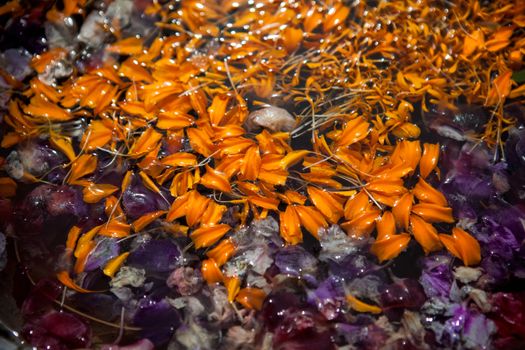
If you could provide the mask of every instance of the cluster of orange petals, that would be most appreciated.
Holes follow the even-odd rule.
[[[426,254],[444,248],[470,266],[480,261],[480,247],[474,238],[459,228],[452,229],[452,235],[438,232],[438,223],[455,223],[445,197],[426,180],[438,178],[439,145],[418,142],[420,128],[410,121],[414,103],[419,102],[425,112],[429,103],[452,109],[455,98],[463,96],[470,102],[494,106],[495,116],[487,125],[484,140],[494,144],[511,121],[503,117],[503,100],[525,95],[524,85],[516,87],[511,78],[512,70],[521,67],[525,43],[512,35],[524,27],[523,6],[503,6],[497,1],[482,10],[478,1],[463,2],[449,10],[431,1],[387,1],[369,9],[363,1],[351,6],[338,0],[322,3],[305,1],[261,2],[259,7],[248,6],[246,1],[184,0],[179,4],[154,2],[145,12],[159,16],[158,29],[168,34],[151,39],[118,37],[106,50],[110,55],[105,65],[50,87],[35,76],[20,97],[11,99],[4,121],[10,128],[1,141],[4,149],[39,135],[47,135],[53,147],[67,156],[68,184],[82,187],[85,203],[104,202],[109,222],[82,234],[78,228],[72,228],[66,245],[75,261],[72,273],[80,273],[93,246],[95,235],[123,238],[160,220],[173,235],[189,235],[195,247],[207,249],[208,259],[202,262],[202,274],[209,283],[222,282],[228,289],[228,297],[249,308],[260,308],[265,292],[245,286],[239,276],[225,276],[220,268],[235,254],[235,242],[228,238],[237,229],[220,221],[229,206],[237,206],[240,225],[272,214],[280,219],[280,234],[287,244],[301,243],[305,231],[317,237],[319,230],[338,223],[350,236],[365,239],[378,232],[370,250],[381,261],[396,258],[414,237]],[[265,130],[254,133],[243,127],[252,107],[279,100],[303,108],[293,133]],[[146,188],[161,195],[166,188],[174,199],[167,211],[155,211],[130,222],[120,206],[121,196],[133,179],[140,179]],[[97,152],[108,152],[135,165],[119,186],[87,180],[97,167]],[[64,49],[54,48],[34,58],[31,66],[38,74],[68,54]],[[53,8],[50,18],[58,19],[78,12],[84,1],[66,1],[64,11]],[[66,126],[83,118],[88,121],[78,146]],[[14,196],[17,184],[8,177],[0,177],[0,196]],[[176,149],[187,138],[193,151],[159,156],[162,144]],[[293,149],[292,138],[311,132],[311,149]],[[112,277],[127,257],[127,252],[109,262],[103,272]],[[66,270],[58,278],[69,287],[82,292]],[[351,298],[349,302],[358,310],[379,311]],[[18,1],[0,7],[0,13],[14,9]],[[209,38],[220,38],[213,50],[208,47]]]

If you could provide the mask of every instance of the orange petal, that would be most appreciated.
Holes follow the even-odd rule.
[[[66,243],[66,249],[73,251],[75,247],[77,241],[81,232],[80,228],[76,226],[74,226],[69,230]]]
[[[286,156],[282,158],[280,162],[280,166],[283,170],[287,170],[290,167],[294,165],[303,159],[311,151],[305,150],[297,150],[295,151],[289,152]]]
[[[422,217],[425,221],[433,223],[444,222],[449,223],[453,223],[454,221],[451,208],[433,204],[425,203],[420,203],[412,207],[412,212]]]
[[[265,197],[257,195],[252,195],[254,196],[248,196],[248,201],[254,205],[263,208],[276,211],[278,210],[279,200],[274,198]]]
[[[337,26],[341,25],[345,21],[351,11],[348,7],[340,4],[330,8],[324,19],[323,26],[323,30],[326,32]]]
[[[369,313],[378,314],[382,312],[381,308],[377,306],[368,304],[361,301],[349,294],[347,296],[346,294],[346,299],[352,309],[358,312],[364,312]]]
[[[506,26],[500,28],[486,41],[485,46],[487,50],[491,52],[495,52],[500,50],[504,48],[510,44],[510,39],[512,35],[514,30],[514,26]]]
[[[468,34],[464,37],[463,48],[462,54],[466,57],[470,56],[473,52],[484,47],[484,35],[482,31],[478,29],[470,34]]]
[[[407,192],[395,203],[392,209],[393,214],[398,228],[403,228],[408,231],[409,225],[409,219],[412,208],[413,202],[413,195]]]
[[[120,54],[121,55],[138,55],[142,53],[144,49],[143,46],[143,40],[140,38],[134,37],[130,37],[125,39],[120,40],[111,45],[106,48],[107,51]]]
[[[227,290],[228,300],[231,304],[234,301],[240,290],[240,279],[237,277],[224,277],[224,284]]]
[[[115,186],[108,184],[96,184],[90,182],[89,185],[83,188],[83,196],[84,202],[89,203],[96,203],[112,194],[118,190],[119,188]]]
[[[210,156],[212,152],[213,144],[210,139],[210,136],[203,130],[199,128],[190,128],[186,130],[190,144],[193,150],[198,153],[206,157]]]
[[[156,127],[160,129],[171,129],[176,130],[185,128],[190,126],[194,124],[195,120],[191,115],[177,111],[166,111],[158,114],[158,118],[157,120]]]
[[[413,189],[413,193],[419,201],[432,204],[443,206],[447,206],[447,201],[444,195],[421,178],[420,178],[418,182]]]
[[[67,271],[61,271],[57,273],[57,279],[65,286],[71,289],[80,293],[91,293],[95,291],[88,290],[81,287],[72,280]]]
[[[342,223],[341,226],[349,236],[356,238],[360,238],[369,236],[375,228],[377,219],[382,215],[380,210],[374,207],[369,209],[361,215],[349,221]]]
[[[462,229],[456,227],[452,229],[452,235],[440,234],[439,235],[440,240],[450,253],[463,261],[466,266],[470,266],[479,264],[481,257],[480,247],[478,241],[472,236]]]
[[[228,208],[224,205],[220,205],[218,204],[214,201],[210,201],[207,206],[206,209],[202,215],[201,221],[203,225],[205,225],[209,226],[217,224],[221,220],[224,213],[227,209]]]
[[[398,142],[391,156],[391,162],[396,165],[401,164],[405,164],[409,166],[414,170],[415,170],[420,161],[421,155],[421,146],[419,140],[413,141],[404,140],[399,142]]]
[[[225,115],[227,106],[230,99],[230,96],[223,94],[217,94],[213,99],[212,103],[208,109],[209,118],[212,125],[215,126],[221,125],[221,121],[222,122]]]
[[[433,144],[425,143],[424,146],[423,154],[420,161],[419,167],[421,176],[425,178],[436,168],[439,158],[440,149],[439,144]]]
[[[370,250],[378,259],[381,264],[383,261],[392,259],[398,256],[401,252],[405,250],[411,238],[409,234],[403,233],[379,240],[376,240],[371,246]]]
[[[264,301],[266,297],[266,293],[260,288],[254,288],[248,287],[242,289],[239,291],[235,300],[242,305],[247,309],[261,310]]]
[[[310,199],[315,206],[332,224],[336,224],[343,215],[343,207],[337,196],[329,193],[325,191],[308,185],[307,190]]]
[[[222,241],[214,248],[207,252],[207,256],[215,261],[219,267],[225,263],[232,257],[235,252],[236,247],[231,239],[227,239]]]
[[[172,204],[168,212],[166,219],[166,221],[171,222],[176,219],[177,219],[186,215],[188,208],[188,203],[189,193],[185,193],[187,194],[177,197],[175,200]]]
[[[104,274],[112,278],[115,274],[120,268],[129,255],[130,254],[129,252],[125,252],[114,258],[109,261],[104,268],[103,271]]]
[[[287,52],[290,53],[294,52],[301,44],[303,36],[303,33],[301,29],[297,28],[290,27],[286,27],[282,32],[281,35],[283,44]]]
[[[314,237],[318,239],[319,237],[318,235],[319,229],[328,227],[328,224],[324,217],[318,210],[313,207],[305,206],[300,205],[295,207],[296,211],[298,215],[302,226],[304,226]]]
[[[351,145],[363,139],[368,135],[370,126],[363,118],[358,117],[351,120],[346,123],[342,132],[338,139],[338,145],[341,147],[346,147]]]
[[[89,256],[96,246],[96,242],[94,241],[89,241],[87,242],[79,243],[76,249],[75,250],[75,255],[76,259],[74,267],[74,272],[78,274],[84,271],[85,265]]]
[[[87,151],[91,151],[103,147],[110,142],[113,137],[113,129],[111,125],[110,127],[110,122],[101,120],[93,120],[88,127],[85,132],[82,139],[81,144],[81,148],[85,148]]]
[[[128,155],[134,158],[140,157],[153,150],[157,145],[164,135],[156,131],[152,127],[148,127],[134,143],[130,149]]]
[[[202,226],[195,230],[190,234],[190,238],[193,240],[194,244],[197,249],[210,246],[214,244],[224,236],[232,228],[226,224],[219,224],[212,226]]]
[[[166,213],[166,211],[159,210],[161,211],[157,211],[145,214],[134,221],[131,225],[134,231],[135,232],[139,232],[142,230],[154,221]]]
[[[62,122],[67,121],[73,118],[72,114],[64,109],[63,109],[56,104],[48,101],[38,95],[37,95],[30,99],[30,104],[25,107],[24,110],[25,113],[37,117],[54,122]]]
[[[301,227],[299,217],[294,207],[289,205],[284,212],[279,212],[280,222],[280,233],[283,238],[287,243],[292,244],[297,244],[303,241]]]
[[[415,238],[422,247],[426,255],[427,254],[434,251],[440,250],[442,247],[437,231],[432,225],[426,222],[421,218],[416,215],[411,215],[410,217],[411,231]]]
[[[165,157],[161,159],[161,163],[165,165],[170,166],[176,167],[177,166],[184,167],[193,166],[197,165],[197,159],[195,155],[190,153],[182,152],[179,152],[172,154]]]
[[[404,186],[403,180],[401,179],[391,178],[393,179],[379,179],[370,181],[365,188],[371,192],[376,192],[387,196],[392,195],[400,195],[404,194],[407,190]]]
[[[387,239],[392,236],[396,234],[396,229],[394,215],[389,211],[385,211],[380,219],[376,222],[377,232],[377,236],[376,240],[379,241],[385,239]]]
[[[122,238],[130,235],[130,225],[126,223],[114,218],[100,228],[99,235],[107,236],[114,238]]]
[[[50,137],[49,138],[50,142],[53,147],[61,152],[66,155],[68,159],[72,162],[75,160],[76,156],[71,142],[71,138],[58,135],[55,133],[50,133]]]
[[[97,164],[97,157],[93,155],[88,154],[84,154],[80,156],[72,163],[67,183],[73,184],[82,177],[95,171]]]
[[[261,159],[258,146],[253,146],[248,149],[241,163],[240,172],[242,175],[242,179],[252,181],[256,180],[259,174],[260,169],[261,165]]]
[[[223,281],[224,277],[216,262],[212,259],[208,259],[203,261],[202,260],[201,268],[201,272],[204,280],[209,284],[214,284]]]
[[[500,103],[510,94],[512,85],[512,81],[511,79],[512,75],[512,71],[509,70],[499,75],[497,78],[495,78],[487,95],[485,103],[486,106],[491,106]]]
[[[344,209],[344,213],[345,219],[350,220],[359,216],[363,214],[370,206],[369,196],[367,195],[365,191],[361,191],[353,197],[347,200]]]
[[[230,193],[231,191],[231,187],[228,178],[225,173],[221,172],[206,165],[206,173],[202,177],[200,183],[204,186],[211,189],[218,190],[223,192]]]
[[[201,221],[202,217],[205,212],[207,207],[211,200],[211,199],[205,196],[201,195],[198,191],[195,190],[190,192],[189,193],[187,208],[186,215],[186,220],[187,224],[191,227],[196,225]]]

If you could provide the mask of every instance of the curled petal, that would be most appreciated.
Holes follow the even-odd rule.
[[[361,301],[349,294],[345,296],[348,303],[352,309],[358,312],[365,312],[369,313],[378,314],[382,312],[381,308],[377,306],[368,304]]]
[[[247,180],[252,181],[256,180],[259,174],[261,163],[261,159],[258,146],[251,146],[246,152],[241,164],[240,172],[242,175],[243,179]]]
[[[97,234],[114,238],[121,238],[129,236],[131,226],[128,224],[117,219],[111,219],[108,223],[102,226]]]
[[[157,146],[158,142],[162,139],[163,135],[152,128],[148,127],[135,142],[129,150],[128,154],[134,158],[142,156],[151,151]]]
[[[204,226],[205,225],[209,226],[217,224],[221,220],[224,213],[227,209],[228,208],[224,205],[220,205],[215,202],[216,201],[210,201],[207,206],[206,209],[202,215],[201,222]]]
[[[129,255],[131,253],[127,252],[126,252],[110,260],[106,265],[103,270],[103,273],[108,276],[112,278],[115,274],[120,268]]]
[[[151,212],[144,215],[135,220],[131,225],[134,231],[135,232],[139,232],[149,225],[154,221],[166,213],[166,211],[164,211],[160,210],[160,211]]]
[[[52,146],[67,156],[67,157],[71,162],[75,160],[76,156],[71,142],[71,138],[58,135],[55,133],[51,133],[49,139]]]
[[[190,234],[190,238],[193,240],[194,244],[197,249],[210,246],[214,244],[224,236],[231,228],[228,224],[219,224],[212,226],[202,226],[195,230]]]
[[[191,115],[177,111],[167,111],[159,113],[156,124],[156,128],[163,129],[177,130],[185,128],[190,126],[194,124],[195,120]]]
[[[240,290],[235,300],[246,308],[251,309],[260,310],[264,301],[266,294],[263,290],[259,288],[254,288],[248,287]]]
[[[75,162],[73,162],[71,166],[71,170],[68,179],[68,183],[73,184],[79,179],[84,176],[89,174],[95,171],[97,164],[97,157],[93,155],[83,154],[77,158]]]
[[[338,145],[342,147],[349,146],[365,138],[368,135],[370,124],[360,117],[358,117],[351,120],[346,123],[342,132],[338,140]]]
[[[176,167],[177,166],[184,167],[193,166],[197,165],[197,159],[195,155],[190,153],[184,152],[179,152],[167,156],[161,159],[161,163],[164,165]]]
[[[452,213],[452,208],[442,206],[433,204],[425,203],[420,203],[412,207],[412,212],[418,215],[428,222],[435,223],[442,222],[451,223],[455,222]]]
[[[223,281],[224,277],[215,260],[211,259],[207,259],[202,262],[201,267],[201,273],[205,281],[209,284],[214,284]]]
[[[345,205],[344,209],[344,213],[345,219],[350,220],[359,216],[363,214],[370,206],[369,196],[367,195],[365,191],[361,191],[353,197],[348,199]]]
[[[349,236],[357,238],[367,237],[372,233],[376,225],[376,220],[380,217],[381,213],[380,209],[375,208],[371,208],[365,212],[361,215],[349,221],[343,223],[341,226]]]
[[[90,182],[89,185],[83,188],[83,198],[86,203],[96,203],[112,194],[118,190],[119,188],[116,186],[108,184],[96,184]]]
[[[301,44],[303,36],[303,33],[301,29],[297,28],[290,27],[286,27],[283,31],[281,36],[283,44],[287,52],[290,53],[294,52]]]
[[[405,250],[411,238],[409,234],[405,233],[394,235],[380,240],[376,240],[371,246],[370,251],[378,258],[379,262],[392,259],[398,256],[401,252]]]
[[[228,300],[231,304],[234,301],[240,290],[240,284],[241,282],[239,278],[235,276],[236,277],[224,277],[224,284],[227,290]]]
[[[69,230],[66,243],[66,249],[73,251],[73,250],[80,235],[81,231],[80,227],[74,226]]]
[[[440,250],[442,247],[439,237],[435,228],[430,224],[426,222],[421,218],[416,215],[411,215],[410,217],[411,231],[415,238],[422,247],[426,255],[427,254],[434,251]]]
[[[338,196],[312,186],[308,186],[307,190],[310,199],[314,205],[331,223],[336,224],[343,215],[343,206],[339,200]]]
[[[423,178],[426,178],[436,167],[439,159],[439,155],[440,151],[439,144],[433,144],[425,143],[423,153],[419,165],[420,173]]]
[[[302,160],[309,152],[310,151],[304,150],[296,150],[298,151],[293,151],[288,153],[286,156],[281,159],[280,164],[281,168],[285,170]]]
[[[279,200],[274,198],[264,197],[258,195],[254,195],[252,196],[248,196],[248,201],[252,204],[259,207],[266,209],[278,211]]]
[[[420,161],[421,155],[421,146],[419,140],[413,141],[403,140],[398,143],[391,156],[391,160],[393,164],[405,164],[415,170]]]
[[[478,265],[481,259],[480,245],[476,239],[465,231],[457,227],[452,229],[452,235],[440,234],[439,235],[440,240],[450,253],[463,261],[466,266]]]
[[[208,111],[209,116],[211,124],[215,126],[220,125],[225,115],[227,106],[231,96],[225,95],[216,95],[207,111]]]
[[[393,214],[398,228],[402,228],[408,231],[409,225],[409,219],[413,204],[413,195],[407,192],[395,203],[392,209]]]
[[[318,210],[313,207],[305,206],[300,205],[295,207],[297,213],[302,226],[304,226],[314,237],[319,238],[318,233],[319,229],[328,227],[328,224],[324,217]]]
[[[232,257],[235,252],[236,248],[232,240],[231,239],[227,239],[222,241],[215,247],[209,251],[208,250],[207,256],[215,261],[219,267],[225,263]]]
[[[346,6],[340,4],[336,5],[329,10],[324,20],[323,26],[323,30],[326,32],[337,26],[341,25],[346,19],[350,13],[350,9]]]
[[[299,217],[294,207],[289,205],[284,212],[279,212],[280,218],[280,233],[285,241],[291,244],[299,244],[302,240],[301,224],[300,223]]]
[[[96,291],[94,291],[88,290],[81,287],[72,280],[68,272],[66,271],[61,271],[57,273],[57,279],[65,286],[71,289],[80,293],[92,293]]]
[[[380,219],[378,220],[376,225],[377,229],[377,240],[387,239],[392,236],[396,233],[395,219],[393,214],[389,211],[385,211]]]
[[[231,191],[231,187],[228,178],[225,173],[221,172],[206,165],[206,174],[202,176],[200,183],[204,186],[208,188],[218,190],[223,192],[230,193]]]
[[[404,187],[403,180],[398,178],[399,179],[383,179],[373,180],[369,182],[366,186],[367,190],[372,192],[376,192],[387,196],[404,194],[408,190]]]
[[[203,215],[207,207],[211,200],[211,199],[202,195],[197,191],[193,191],[189,192],[188,202],[187,206],[186,215],[186,220],[187,224],[191,227],[196,225],[200,222]]]
[[[420,202],[423,202],[443,206],[447,206],[447,201],[445,197],[441,192],[434,188],[424,180],[421,177],[416,185],[413,189],[413,193]]]
[[[88,127],[84,133],[81,143],[81,147],[86,149],[88,151],[92,151],[100,147],[104,147],[108,143],[110,142],[113,137],[113,126],[111,125],[111,121],[103,120],[93,120]]]

